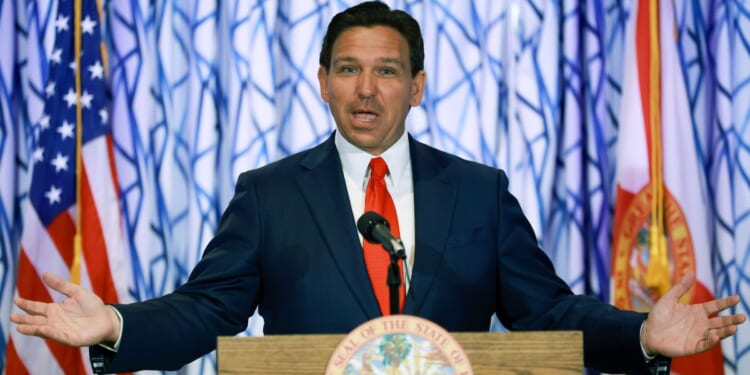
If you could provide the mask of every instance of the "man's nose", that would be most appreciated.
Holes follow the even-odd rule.
[[[376,90],[376,83],[375,78],[369,72],[364,72],[360,74],[357,83],[357,93],[360,98],[367,98],[371,97],[375,94]]]

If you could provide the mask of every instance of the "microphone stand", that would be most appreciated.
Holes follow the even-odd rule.
[[[399,239],[394,239],[399,242],[395,244],[392,242],[386,241],[381,244],[386,249],[390,256],[390,263],[388,269],[387,280],[387,284],[389,288],[390,312],[391,315],[400,314],[399,307],[399,291],[401,283],[401,274],[398,265],[398,259],[406,259],[406,255],[402,245]],[[394,250],[399,247],[398,251]]]

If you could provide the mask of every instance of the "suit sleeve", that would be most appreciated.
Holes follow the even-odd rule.
[[[259,303],[261,287],[259,261],[260,224],[256,193],[246,174],[241,175],[233,198],[222,216],[216,236],[209,243],[202,258],[192,272],[187,282],[168,295],[143,302],[114,306],[122,313],[124,326],[119,350],[116,354],[104,352],[105,372],[127,372],[143,369],[166,370],[176,370],[195,359],[215,349],[217,336],[238,334],[246,327],[247,321]],[[91,347],[90,353],[101,355],[103,348]]]
[[[517,200],[508,192],[508,180],[503,172],[498,172],[499,201],[498,246],[497,314],[501,322],[510,330],[581,330],[584,337],[584,366],[606,372],[623,373],[650,373],[640,348],[639,327],[647,315],[629,311],[624,311],[590,297],[574,295],[564,281],[557,276],[550,260],[538,246],[533,230],[524,215]]]

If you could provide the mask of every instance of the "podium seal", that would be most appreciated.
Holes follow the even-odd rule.
[[[367,321],[350,332],[338,345],[329,359],[325,374],[330,375],[373,374],[444,374],[473,375],[470,361],[457,341],[442,327],[426,319],[408,315],[392,315]]]

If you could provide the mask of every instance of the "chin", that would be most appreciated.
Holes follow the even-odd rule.
[[[366,151],[370,153],[374,150],[379,148],[380,147],[380,143],[370,140],[364,141],[356,139],[354,140],[356,141],[351,143],[355,145],[355,146],[362,150]]]

